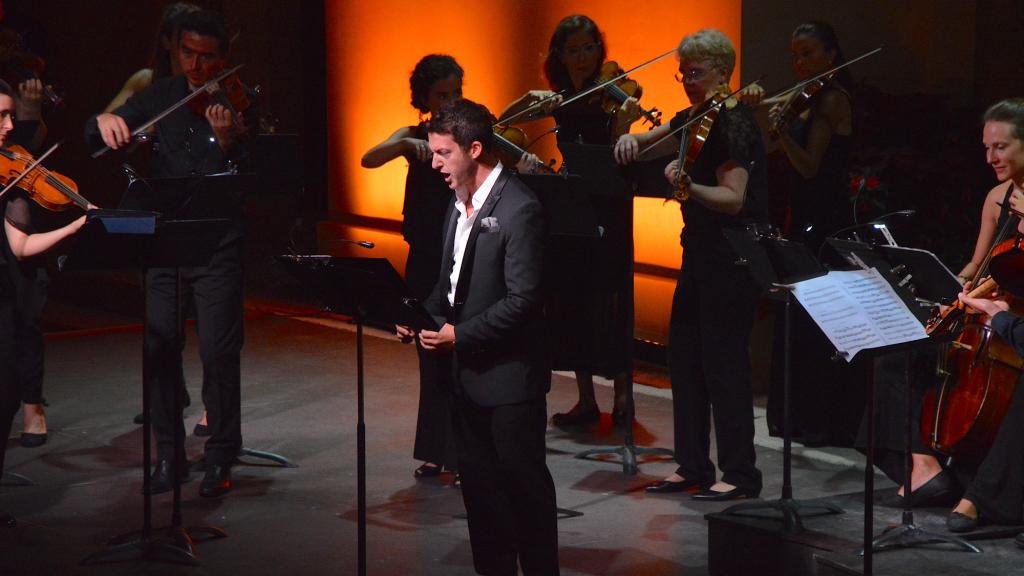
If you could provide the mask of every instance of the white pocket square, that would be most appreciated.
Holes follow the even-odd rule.
[[[496,217],[484,217],[481,222],[481,230],[489,232],[495,232],[500,230],[500,226]]]

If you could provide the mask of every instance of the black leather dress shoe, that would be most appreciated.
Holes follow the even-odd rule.
[[[156,465],[151,475],[150,482],[150,494],[158,494],[167,492],[172,490],[171,477],[171,460],[159,460]],[[186,461],[179,466],[178,475],[179,483],[190,481],[190,471],[191,465]]]
[[[552,418],[552,423],[556,426],[579,426],[592,424],[600,420],[600,409],[594,406],[592,408],[575,412],[559,413],[554,414]]]
[[[200,486],[199,492],[200,496],[209,498],[218,497],[225,494],[231,490],[232,486],[231,480],[230,465],[209,464]]]
[[[943,470],[917,489],[912,492],[909,498],[910,507],[931,507],[948,505],[959,498],[960,494],[959,486],[951,473]],[[881,504],[891,507],[900,508],[907,506],[906,499],[897,493],[881,498]]]
[[[951,532],[956,533],[961,533],[973,531],[977,528],[979,523],[977,518],[973,518],[958,512],[954,511],[949,514],[946,520],[947,529]]]
[[[46,443],[48,437],[47,433],[41,433],[43,434],[23,432],[20,437],[20,443],[23,447],[30,448],[40,447]]]
[[[702,490],[690,496],[693,500],[704,501],[726,501],[745,498],[756,498],[758,494],[744,488],[737,487],[727,491],[717,491],[709,489]]]
[[[685,479],[677,482],[665,480],[658,481],[645,486],[644,490],[648,493],[675,493],[689,491],[697,488],[701,488],[701,483],[697,481]]]
[[[193,430],[193,435],[197,437],[207,437],[212,436],[212,432],[210,430],[208,426],[200,423],[196,423]]]
[[[438,477],[442,472],[442,466],[438,465],[429,465],[426,462],[414,470],[414,477],[420,478]]]

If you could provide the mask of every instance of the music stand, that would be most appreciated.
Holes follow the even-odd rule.
[[[243,202],[246,191],[259,188],[260,180],[256,174],[221,173],[201,176],[137,179],[132,180],[119,205],[119,209],[136,210],[151,210],[161,213],[165,217],[178,219],[217,218],[236,220],[241,219]],[[248,465],[259,465],[240,459],[246,456],[268,460],[283,468],[294,468],[299,467],[286,457],[272,452],[243,447],[239,451],[236,463]]]
[[[583,175],[589,193],[593,196],[628,196],[628,231],[626,236],[629,264],[626,268],[623,289],[626,302],[626,322],[628,329],[623,336],[626,352],[626,370],[630,377],[626,391],[625,434],[622,446],[605,447],[586,450],[575,455],[579,459],[587,459],[607,455],[621,456],[624,475],[637,475],[637,455],[674,456],[673,451],[665,448],[636,446],[633,434],[635,411],[633,388],[635,322],[634,301],[633,186],[627,182],[621,169],[614,159],[611,146],[580,144],[561,142],[559,146],[569,170]]]
[[[418,329],[437,330],[444,323],[442,319],[430,316],[420,303],[409,300],[407,288],[398,273],[386,258],[377,258],[283,255],[276,259],[306,285],[314,287],[329,311],[351,316],[356,325],[357,393],[357,489],[358,575],[365,576],[367,564],[366,551],[366,455],[364,397],[363,326],[369,320],[392,324],[402,324]]]
[[[60,271],[108,269],[139,269],[142,273],[143,293],[146,289],[146,269],[160,267],[202,266],[208,264],[217,245],[227,232],[231,221],[219,219],[175,221],[158,219],[158,213],[135,211],[91,210],[69,253],[60,258]],[[83,559],[83,565],[108,561],[126,552],[139,552],[143,559],[165,558],[175,562],[199,564],[190,532],[203,532],[215,538],[227,537],[223,530],[212,526],[186,528],[182,526],[178,463],[184,459],[184,439],[180,428],[176,427],[174,453],[171,471],[173,491],[172,523],[163,539],[152,534],[150,479],[151,448],[150,387],[151,373],[146,351],[148,317],[144,310],[142,375],[143,421],[143,525],[141,530],[114,537],[104,549]],[[175,386],[174,401],[179,411],[181,407],[180,386]],[[180,318],[180,288],[176,286],[174,302]]]
[[[965,551],[980,553],[980,548],[956,536],[926,530],[915,524],[911,505],[913,493],[911,481],[912,457],[912,412],[910,386],[911,355],[914,351],[949,342],[954,335],[947,334],[914,341],[866,350],[870,356],[872,368],[879,357],[900,353],[904,355],[906,384],[904,393],[905,411],[904,450],[904,506],[900,525],[886,530],[877,537],[873,537],[873,508],[874,474],[873,465],[875,429],[874,412],[874,369],[870,372],[868,388],[868,440],[865,479],[865,512],[864,545],[860,552],[864,558],[864,575],[871,575],[873,568],[872,552],[935,543],[949,543]],[[942,280],[944,274],[953,276],[933,255],[922,256],[920,250],[895,247],[875,247],[848,241],[828,239],[827,243],[848,261],[862,260],[870,252],[885,260],[889,270],[897,270],[896,266],[904,266],[910,277],[931,278],[935,284],[918,284],[919,297],[933,301],[948,301],[952,285],[948,279]],[[898,294],[905,291],[906,278],[894,282],[890,276],[884,276]],[[952,297],[961,290],[954,276],[952,281],[957,287]],[[897,259],[901,264],[894,264]]]
[[[784,529],[791,532],[803,532],[801,510],[823,510],[813,515],[840,514],[845,512],[835,504],[793,499],[791,466],[792,427],[790,415],[791,401],[791,310],[793,295],[784,285],[820,276],[826,273],[808,247],[802,243],[789,241],[779,237],[767,228],[752,227],[748,229],[724,229],[723,233],[741,259],[740,264],[747,266],[752,276],[762,291],[783,302],[783,479],[780,498],[770,501],[741,503],[725,509],[723,513],[740,515],[757,510],[776,510],[781,513]]]

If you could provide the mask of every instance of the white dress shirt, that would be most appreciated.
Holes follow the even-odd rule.
[[[453,258],[454,262],[450,277],[450,287],[447,297],[450,306],[454,306],[454,300],[462,265],[463,257],[470,232],[480,210],[490,193],[504,166],[499,162],[477,190],[471,195],[470,202],[473,208],[471,216],[467,216],[466,204],[456,199],[455,206],[459,213],[454,237]]]

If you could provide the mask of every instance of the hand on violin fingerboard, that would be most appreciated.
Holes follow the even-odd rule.
[[[1023,192],[1015,187],[1009,198],[1009,204],[1012,209],[1017,212],[1024,212],[1024,192]]]
[[[616,111],[616,134],[622,134],[628,132],[630,126],[641,117],[641,109],[638,99],[634,97],[628,97]]]
[[[16,118],[21,121],[28,120],[37,120],[41,119],[41,106],[44,87],[42,81],[38,79],[29,79],[18,84],[18,93],[19,97],[16,101]]]
[[[538,172],[538,166],[543,164],[537,155],[530,153],[524,153],[516,164],[517,171],[522,174],[532,174]]]
[[[229,150],[238,140],[245,129],[244,123],[231,110],[220,104],[214,104],[206,108],[205,116],[210,125],[216,139],[222,150]]]

